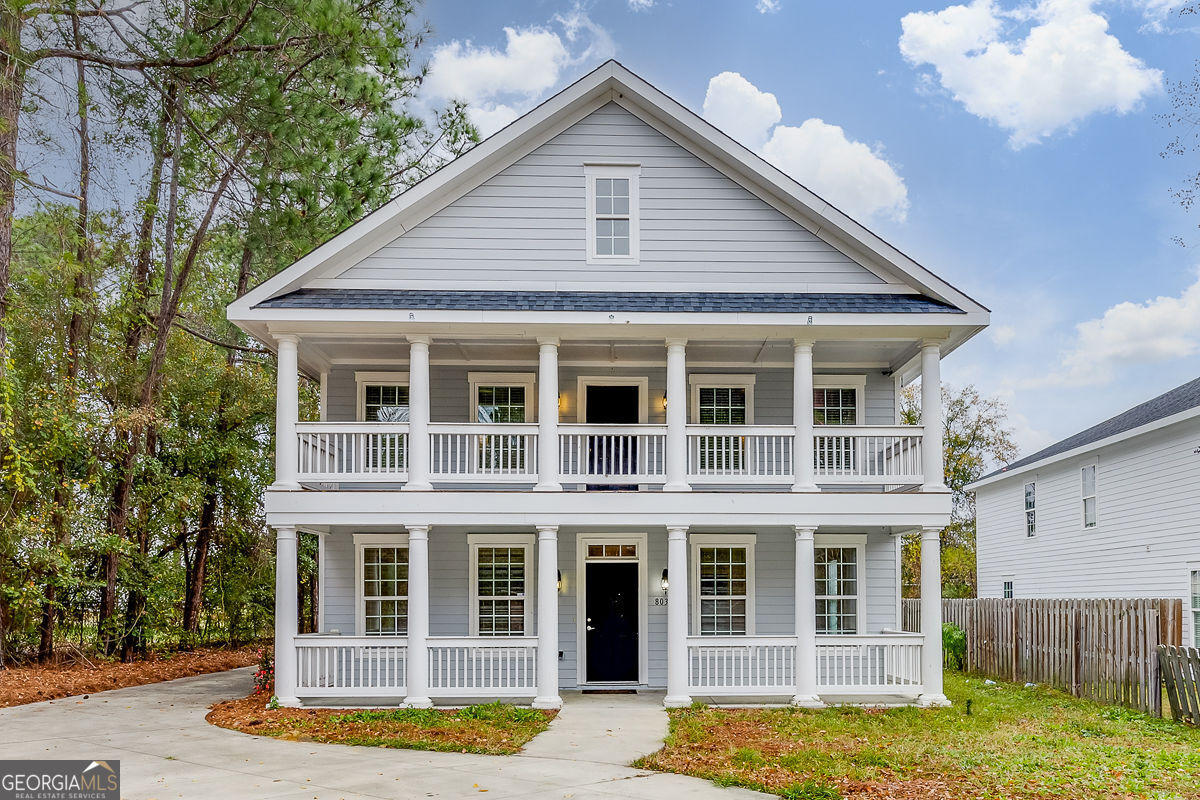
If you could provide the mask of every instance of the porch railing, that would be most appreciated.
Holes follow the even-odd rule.
[[[793,453],[796,429],[791,426],[769,426],[689,425],[687,429],[688,477],[690,483],[750,483],[761,484],[776,483],[793,484]]]
[[[821,426],[815,429],[814,452],[816,481],[820,483],[910,484],[923,482],[922,449],[922,433],[918,426]]]
[[[297,423],[298,449],[298,479],[315,482],[344,481],[403,481],[407,479],[408,461],[408,425],[404,423],[362,423],[323,422],[319,423]]]
[[[309,483],[350,482],[404,483],[408,478],[410,444],[407,423],[321,423],[298,423],[298,480]],[[536,424],[430,423],[429,462],[431,479],[441,483],[528,484],[538,481],[538,428]],[[688,425],[686,436],[687,481],[697,485],[743,484],[768,487],[792,485],[797,462],[793,425],[708,426]],[[666,425],[595,425],[559,424],[558,469],[562,483],[613,485],[662,484],[667,476]],[[819,426],[814,430],[813,457],[817,484],[903,486],[923,483],[922,434],[920,426]]]
[[[537,425],[524,423],[491,424],[487,423],[465,423],[457,424],[431,423],[430,428],[431,478],[440,481],[466,481],[523,482],[536,481],[538,472],[537,453]]]
[[[728,636],[692,636],[687,639],[689,692],[700,695],[789,695],[794,693],[796,686],[795,664],[796,656],[796,637]]]
[[[537,649],[538,641],[536,637],[429,637],[428,642],[429,674],[429,693],[436,697],[523,697],[536,695],[537,681]]]
[[[308,634],[295,637],[297,661],[297,695],[301,697],[369,696],[374,695],[403,696],[406,691],[407,669],[407,646],[405,638],[369,636],[357,637],[335,635]]]
[[[919,693],[922,687],[921,658],[923,637],[919,634],[883,634],[878,636],[856,635],[840,635],[818,636],[816,649],[818,688],[823,693],[863,694],[870,693],[911,695]]]
[[[559,455],[561,480],[565,482],[581,482],[619,485],[645,483],[660,483],[665,480],[666,448],[666,426],[654,425],[589,425],[565,424],[559,426]]]

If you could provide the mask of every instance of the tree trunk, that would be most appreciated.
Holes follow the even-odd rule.
[[[202,607],[207,565],[207,559],[215,531],[218,503],[216,488],[210,482],[201,511],[199,528],[194,552],[187,571],[183,617],[183,632],[194,637],[199,629],[200,611]]]
[[[8,353],[7,330],[5,323],[9,300],[10,270],[12,255],[13,218],[15,211],[16,162],[19,118],[24,86],[25,69],[23,64],[21,42],[22,20],[9,0],[0,0],[0,380],[6,375]]]

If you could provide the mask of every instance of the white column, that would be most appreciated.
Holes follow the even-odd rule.
[[[667,427],[665,460],[666,480],[663,491],[691,491],[687,476],[687,440],[686,431],[688,404],[688,394],[686,372],[685,339],[667,339],[667,407],[666,411]]]
[[[808,708],[821,708],[825,705],[818,697],[816,643],[815,570],[815,558],[814,527],[795,526],[795,608],[796,652],[795,672],[796,676],[796,691],[792,701],[793,705]]]
[[[794,343],[794,377],[793,408],[795,429],[794,454],[794,480],[792,492],[813,492],[818,490],[815,480],[814,449],[813,380],[813,342],[796,339]]]
[[[430,462],[429,422],[430,416],[429,336],[410,336],[409,381],[408,481],[402,489],[417,491],[427,491],[433,489],[429,478]]]
[[[922,681],[924,690],[918,699],[919,704],[925,706],[947,706],[951,702],[944,696],[943,681],[940,532],[939,528],[923,528],[921,534],[921,627],[923,635],[922,660]]]
[[[297,555],[298,551],[297,532],[295,526],[276,527],[275,643],[274,647],[275,663],[275,695],[282,706],[299,706],[296,688],[297,678],[297,663],[295,642],[298,626],[297,589]]]
[[[298,445],[296,424],[298,420],[298,337],[293,335],[281,335],[277,337],[277,368],[276,459],[275,480],[270,489],[296,491],[301,488],[297,480],[298,462]]]
[[[559,695],[558,654],[558,614],[557,565],[558,557],[557,538],[558,526],[538,526],[538,573],[537,596],[538,653],[537,693],[532,706],[541,709],[557,709],[562,707],[562,701]]]
[[[668,584],[667,597],[668,605],[667,692],[663,703],[667,708],[689,706],[692,701],[688,693],[688,669],[687,658],[688,611],[687,526],[668,526]]]
[[[922,340],[921,395],[921,416],[923,427],[923,453],[924,491],[945,491],[944,477],[942,404],[940,374],[940,342],[933,340]]]
[[[538,481],[533,491],[561,491],[562,487],[559,481],[559,446],[558,437],[559,407],[558,352],[559,340],[555,338],[539,338],[538,411]]]
[[[409,560],[407,640],[407,695],[403,704],[408,707],[427,708],[432,706],[428,688],[428,640],[429,618],[428,526],[410,525],[408,529],[409,539]]]

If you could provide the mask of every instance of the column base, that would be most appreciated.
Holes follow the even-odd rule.
[[[281,707],[290,708],[297,708],[301,707],[301,703],[298,697],[292,696],[283,696],[275,695],[274,698],[275,702]]]
[[[922,485],[921,490],[923,492],[948,492],[949,488],[943,483],[936,484],[928,484]]]
[[[564,490],[560,483],[555,482],[553,483],[538,483],[533,487],[532,491],[537,492],[560,492]]]
[[[823,709],[828,707],[826,703],[820,699],[817,695],[795,695],[791,701],[791,705],[795,707],[809,709]]]
[[[400,489],[403,491],[432,491],[434,487],[433,487],[432,483],[426,481],[418,483],[414,482],[408,482]]]
[[[916,703],[919,707],[927,708],[944,707],[948,707],[952,705],[951,701],[943,694],[922,694],[918,696]]]
[[[563,704],[561,697],[557,696],[551,696],[547,697],[535,697],[531,705],[533,709],[548,710],[557,710],[562,708]]]
[[[686,483],[666,483],[663,487],[663,491],[668,492],[688,492],[692,491],[692,487]]]
[[[432,708],[433,704],[431,698],[427,697],[407,696],[401,704],[402,707],[410,708],[423,709]]]
[[[663,704],[665,708],[682,708],[691,706],[693,702],[692,698],[686,695],[676,696],[669,695],[664,698]]]
[[[302,490],[302,486],[298,482],[286,481],[276,481],[268,487],[268,491],[298,491]]]
[[[819,487],[815,484],[804,485],[800,484],[794,484],[791,489],[792,492],[799,493],[815,493],[820,492]]]

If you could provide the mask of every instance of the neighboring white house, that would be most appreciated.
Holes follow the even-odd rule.
[[[968,487],[976,493],[978,594],[982,597],[1088,598],[1093,597],[1179,597],[1184,602],[1184,640],[1200,647],[1200,381],[1194,380],[986,476]]]
[[[939,360],[987,325],[985,309],[614,61],[610,61],[232,304],[228,318],[279,353],[276,481],[265,496],[267,521],[277,532],[276,690],[282,703],[431,704],[500,697],[557,708],[563,688],[662,688],[671,707],[706,698],[820,704],[824,698],[942,703],[940,625],[927,637],[899,632],[899,534],[920,529],[925,541],[926,620],[940,618],[938,531],[950,521],[950,497],[943,484]],[[296,532],[320,535],[320,634],[296,635]],[[923,375],[925,427],[898,425],[897,391]],[[320,421],[298,421],[297,382],[301,372],[321,382]]]

